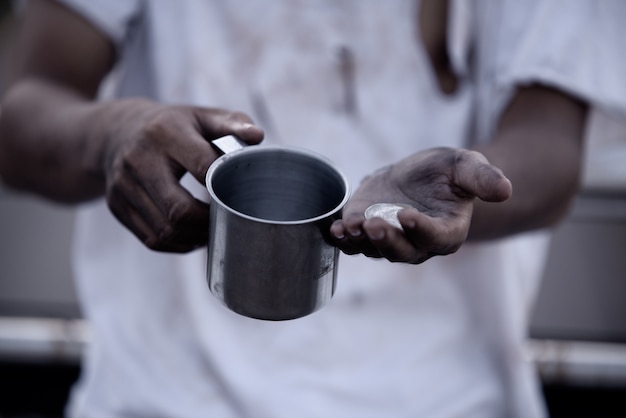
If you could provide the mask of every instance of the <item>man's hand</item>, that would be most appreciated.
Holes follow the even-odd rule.
[[[489,163],[483,155],[474,151],[450,148],[435,148],[417,153],[389,167],[380,170],[365,178],[345,208],[343,218],[332,225],[331,232],[337,246],[348,254],[362,253],[371,257],[383,257],[393,261],[419,264],[436,255],[445,255],[456,251],[466,239],[471,221],[475,197],[488,202],[503,202],[512,195],[512,185],[499,169]],[[407,204],[415,209],[404,209],[398,212],[398,218],[402,226],[402,230],[377,217],[366,219],[364,213],[369,206],[376,203]]]
[[[112,104],[114,113],[119,115],[117,122],[104,137],[103,160],[106,188],[105,193],[108,204],[113,214],[148,247],[154,250],[173,252],[186,252],[206,244],[208,236],[208,205],[194,197],[178,183],[180,179],[187,171],[203,184],[207,168],[219,156],[208,141],[232,133],[251,145],[262,141],[263,133],[245,114],[217,109],[210,109],[185,106],[166,106],[145,100],[135,99]]]

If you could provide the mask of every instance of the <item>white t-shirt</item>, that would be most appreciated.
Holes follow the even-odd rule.
[[[103,200],[80,208],[75,245],[75,268],[78,290],[95,338],[85,356],[83,373],[67,409],[71,417],[243,417],[266,418],[299,417],[510,417],[531,418],[545,415],[535,373],[524,352],[528,317],[539,280],[549,235],[543,231],[482,244],[465,244],[457,253],[414,266],[355,256],[340,257],[338,286],[333,300],[318,312],[294,321],[266,322],[242,317],[226,309],[210,294],[206,282],[206,250],[178,256],[149,251],[111,216]],[[625,84],[614,75],[625,64],[610,54],[616,44],[626,2],[598,0],[570,0],[564,13],[561,1],[452,1],[449,22],[449,49],[455,68],[464,80],[455,95],[447,96],[439,92],[424,52],[415,35],[417,3],[400,0],[276,0],[269,2],[249,0],[63,0],[109,35],[119,47],[120,63],[102,93],[103,97],[143,96],[166,102],[220,107],[247,112],[267,131],[267,142],[303,146],[325,155],[346,173],[354,188],[364,175],[418,150],[434,146],[465,146],[471,141],[487,141],[515,85],[539,81],[566,90],[605,107],[623,110],[625,97],[615,93]],[[352,57],[354,90],[347,89],[343,56]],[[186,176],[182,181],[196,196],[206,195],[202,186]],[[472,44],[476,61],[471,66],[467,59]]]

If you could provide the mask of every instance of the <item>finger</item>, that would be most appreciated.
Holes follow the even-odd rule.
[[[164,204],[160,207],[164,213],[165,217],[165,225],[157,227],[159,233],[158,237],[160,241],[188,247],[196,248],[206,244],[208,240],[209,218],[209,205],[195,198],[185,189],[181,187],[175,187],[165,196],[161,198]]]
[[[136,201],[132,202],[118,194],[113,196],[108,200],[110,209],[116,218],[128,229],[148,248],[156,251],[167,252],[183,253],[191,251],[206,244],[208,231],[208,224],[201,227],[191,229],[187,227],[167,231],[174,231],[171,235],[163,232],[163,228],[155,229],[149,225],[141,211],[137,209]]]
[[[161,113],[147,124],[144,129],[144,134],[149,144],[156,143],[165,153],[169,157],[175,161],[185,170],[191,173],[200,183],[204,184],[207,170],[219,155],[208,141],[225,135],[232,134],[239,136],[245,141],[252,144],[260,142],[263,137],[263,131],[249,122],[249,118],[241,113],[213,109],[191,108],[176,108]]]
[[[395,232],[400,230],[388,224],[383,220],[376,217],[373,223],[365,218],[364,214],[365,208],[371,203],[361,199],[354,199],[349,202],[343,215],[342,224],[343,229],[340,231],[345,236],[339,246],[343,251],[350,254],[361,253],[369,257],[378,257],[389,256],[392,261],[396,261],[402,258],[411,258],[407,255],[395,256],[390,252],[381,255],[379,248],[382,242],[389,239],[389,236],[395,236]],[[393,232],[378,239],[377,235],[382,232],[378,225],[388,229]],[[369,225],[367,231],[365,225]]]
[[[340,240],[344,239],[346,235],[346,231],[344,227],[343,223],[341,220],[337,220],[335,221],[334,221],[330,228],[330,233],[332,237],[336,240]]]
[[[334,243],[341,251],[349,255],[359,254],[363,254],[369,257],[375,257],[379,258],[380,256],[377,250],[363,234],[356,238],[352,238],[347,232],[342,220],[336,220],[331,226],[331,236],[333,237]]]
[[[444,255],[452,253],[458,250],[458,249],[466,239],[470,222],[468,217],[471,217],[471,210],[466,213],[450,216],[446,216],[432,217],[413,209],[406,209],[398,212],[398,219],[403,227],[404,233],[413,246],[419,249],[430,256],[435,255]]]
[[[198,225],[207,223],[209,206],[193,197],[179,182],[178,173],[182,170],[164,156],[143,154],[123,165],[122,174],[118,176],[117,186],[143,217],[148,224],[161,240],[167,240],[175,234],[180,234],[186,225]],[[193,232],[192,236],[202,237],[204,235]]]
[[[147,123],[143,129],[142,141],[138,143],[137,147],[133,148],[125,158],[125,164],[133,166],[136,172],[153,172],[154,168],[176,170],[180,176],[186,171],[190,172],[199,182],[204,183],[204,177],[209,166],[219,155],[200,133],[198,124],[190,112],[179,109],[168,109]],[[156,154],[165,158],[154,161]]]
[[[188,126],[180,132],[186,137],[185,145],[172,150],[171,153],[172,158],[186,171],[193,175],[197,181],[204,185],[206,180],[205,179],[208,169],[211,165],[220,155],[193,127]]]
[[[164,243],[170,243],[187,247],[196,247],[206,244],[208,237],[209,205],[195,198],[190,192],[180,185],[171,174],[169,179],[164,174],[161,179],[154,180],[145,182],[143,186],[150,199],[150,203],[159,209],[159,216],[153,219],[158,219],[158,223],[151,225],[159,240]]]
[[[365,220],[365,217],[363,211],[354,211],[346,210],[343,214],[342,222],[344,229],[346,235],[352,239],[363,239],[364,235],[362,229],[362,225]]]
[[[203,136],[210,140],[218,138],[227,135],[234,135],[250,145],[258,144],[264,139],[264,131],[253,123],[252,119],[247,115],[241,112],[233,112],[221,109],[210,109],[194,108],[194,114],[200,126],[200,131]]]
[[[205,246],[208,242],[209,224],[209,205],[190,196],[190,200],[187,206],[193,207],[193,211],[190,211],[186,214],[184,219],[178,219],[171,228],[172,234],[168,236],[159,236],[162,242],[166,243],[172,247],[178,249],[177,252],[185,252]],[[197,212],[196,216],[191,212]]]
[[[483,154],[475,151],[465,150],[461,150],[456,162],[454,182],[469,194],[477,197],[484,201],[493,202],[501,202],[510,198],[512,194],[512,186],[509,180],[500,169],[490,164]]]
[[[418,264],[424,261],[428,258],[428,254],[420,248],[415,246],[408,240],[403,231],[380,218],[373,218],[366,221],[363,226],[366,234],[381,257],[393,262],[402,262],[414,264]]]
[[[148,243],[156,241],[156,237],[152,229],[143,218],[126,199],[123,195],[116,190],[114,190],[107,194],[107,203],[110,210],[119,222],[123,225],[139,239],[144,245],[148,245]]]
[[[132,215],[135,222],[142,225],[142,229],[146,235],[150,235],[150,241],[156,241],[159,235],[165,235],[169,233],[164,229],[168,227],[165,217],[163,213],[151,198],[142,185],[140,180],[127,170],[127,173],[122,177],[118,178],[110,188],[109,194],[119,200],[124,202],[125,206],[132,209]],[[143,225],[147,227],[149,231],[144,230]],[[140,222],[135,217],[140,218]]]
[[[208,205],[196,199],[178,184],[174,176],[170,173],[170,179],[164,181],[165,175],[156,175],[161,181],[146,181],[129,175],[118,181],[110,190],[110,206],[115,216],[142,241],[147,247],[158,251],[185,252],[206,244],[208,237]]]

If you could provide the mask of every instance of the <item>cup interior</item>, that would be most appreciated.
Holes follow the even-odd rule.
[[[228,156],[214,171],[208,185],[218,199],[229,208],[248,216],[263,220],[281,222],[292,222],[308,220],[324,216],[338,209],[344,203],[348,193],[347,183],[342,174],[326,161],[308,153],[291,149],[271,148],[248,149]]]

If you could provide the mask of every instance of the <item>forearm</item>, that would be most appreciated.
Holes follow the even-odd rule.
[[[571,141],[563,141],[568,145],[559,147],[558,159],[548,152],[543,141],[548,141],[554,138],[529,137],[515,141],[520,147],[503,146],[500,142],[476,148],[493,164],[502,169],[513,185],[513,195],[507,202],[495,203],[484,202],[476,199],[468,240],[492,239],[554,225],[566,215],[573,199],[578,191],[580,182],[581,146]],[[524,135],[520,132],[509,135]]]
[[[513,195],[507,202],[492,204],[476,200],[468,240],[490,239],[554,225],[565,216],[579,188],[583,153],[583,139],[586,123],[587,105],[558,91],[539,86],[522,88],[504,113],[492,142],[476,148],[493,164],[501,169],[513,185]]]
[[[2,105],[2,113],[0,117],[0,172],[5,183],[14,188],[37,193],[45,197],[62,202],[75,202],[89,199],[102,195],[104,188],[104,180],[99,159],[99,143],[93,140],[93,134],[90,129],[96,109],[99,105],[88,101],[70,90],[59,87],[40,79],[28,78],[20,81],[9,90]]]
[[[33,0],[26,2],[16,35],[14,56],[8,68],[8,89],[2,100],[0,118],[0,174],[9,186],[38,193],[46,197],[60,201],[71,202],[86,200],[101,195],[104,189],[104,181],[98,159],[103,142],[96,138],[95,119],[108,118],[111,125],[116,121],[103,110],[109,105],[93,102],[102,80],[115,64],[115,49],[112,42],[86,20],[59,2]]]

